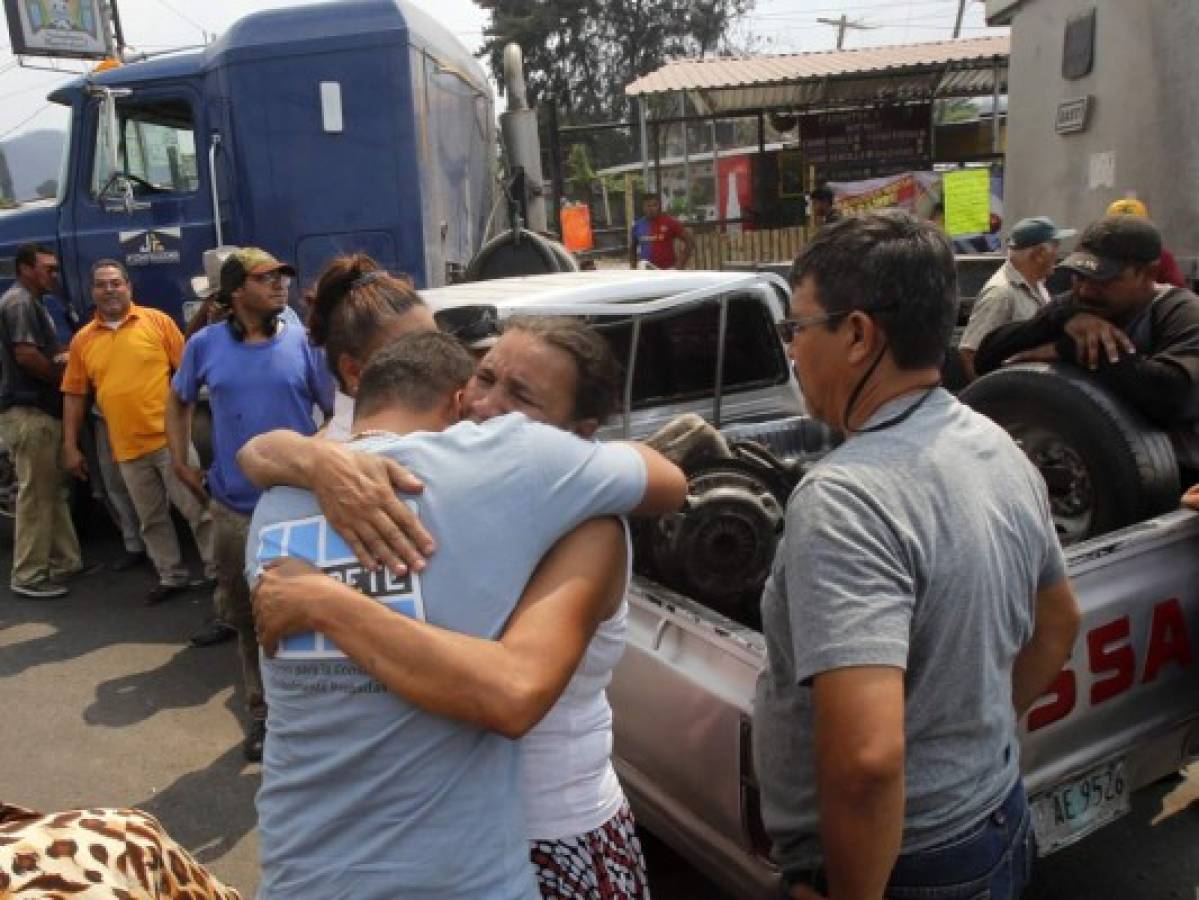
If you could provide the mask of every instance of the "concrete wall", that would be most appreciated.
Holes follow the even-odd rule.
[[[1031,215],[1048,215],[1061,224],[1080,228],[1103,213],[1108,203],[1132,191],[1148,205],[1170,248],[1180,257],[1199,257],[1199,3],[1194,0],[1025,0],[1013,9],[1005,189],[1006,224]],[[1094,63],[1090,76],[1066,81],[1061,74],[1066,19],[1093,7],[1097,8]],[[1089,122],[1084,132],[1060,135],[1054,131],[1058,103],[1085,95],[1092,96]],[[1114,154],[1113,185],[1095,185],[1091,169],[1096,154]]]

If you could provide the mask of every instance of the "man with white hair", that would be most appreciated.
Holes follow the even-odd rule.
[[[1054,271],[1061,241],[1076,234],[1076,230],[1059,228],[1047,217],[1024,218],[1014,226],[1008,241],[1008,260],[991,278],[977,297],[958,347],[968,379],[975,380],[974,358],[980,344],[987,335],[1000,326],[1029,319],[1051,300],[1044,283]]]

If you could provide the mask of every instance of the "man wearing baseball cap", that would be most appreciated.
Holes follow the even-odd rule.
[[[249,761],[260,761],[265,734],[266,712],[248,589],[243,574],[245,545],[250,516],[260,494],[236,465],[236,454],[252,436],[278,429],[290,429],[309,436],[316,430],[312,409],[319,406],[327,417],[332,413],[334,384],[321,353],[310,345],[305,330],[283,317],[294,269],[262,249],[249,247],[233,250],[220,267],[217,300],[229,308],[227,319],[204,327],[186,344],[180,366],[172,379],[167,411],[167,433],[173,469],[180,481],[209,504],[214,525],[213,548],[222,618],[238,630],[247,707],[251,721],[243,751]],[[207,386],[212,417],[213,464],[206,475],[188,462],[192,412],[202,388]]]
[[[1199,298],[1188,290],[1156,283],[1155,274],[1161,251],[1161,236],[1150,220],[1125,214],[1102,218],[1085,229],[1076,248],[1061,264],[1074,275],[1073,291],[1052,301],[1029,321],[1000,327],[983,340],[974,361],[980,375],[1009,362],[1058,360],[1088,369],[1099,383],[1164,429],[1199,420]]]
[[[1077,234],[1074,229],[1059,228],[1047,216],[1022,219],[1013,227],[1008,240],[1008,260],[988,281],[976,299],[969,320],[958,347],[967,376],[971,381],[975,377],[974,356],[985,336],[1000,326],[1029,319],[1051,301],[1045,283],[1055,268],[1061,241]]]
[[[1156,279],[1159,283],[1170,284],[1179,287],[1188,287],[1180,266],[1171,251],[1163,245],[1157,272]],[[1122,215],[1129,215],[1147,219],[1150,215],[1147,205],[1136,197],[1124,197],[1113,202],[1109,205],[1106,212],[1107,216]]]

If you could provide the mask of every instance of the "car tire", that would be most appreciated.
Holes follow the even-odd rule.
[[[1036,363],[1009,366],[979,378],[960,392],[960,400],[995,421],[1017,440],[1047,481],[1055,524],[1064,545],[1123,527],[1177,508],[1181,491],[1179,468],[1169,437],[1078,369],[1069,365]]]

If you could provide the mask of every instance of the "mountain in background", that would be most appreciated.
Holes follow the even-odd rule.
[[[59,177],[60,160],[66,135],[63,131],[42,129],[21,134],[0,143],[0,196],[24,200],[34,199],[39,196],[39,187],[45,188],[48,182],[56,182]]]

